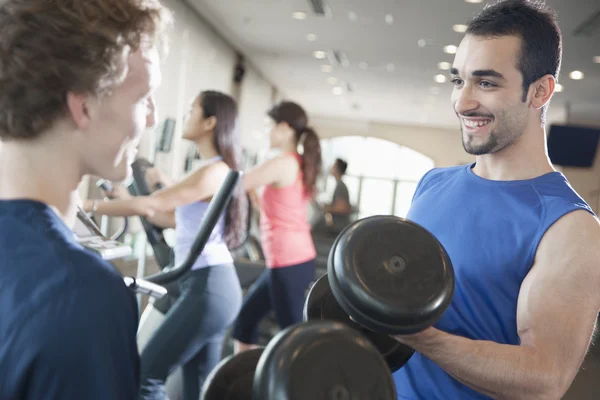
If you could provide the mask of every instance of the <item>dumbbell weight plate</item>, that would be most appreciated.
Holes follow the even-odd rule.
[[[368,338],[384,357],[392,373],[396,371],[406,364],[414,353],[414,350],[402,344],[387,334],[371,331],[359,325],[350,319],[348,315],[340,306],[336,300],[329,286],[327,274],[317,280],[310,290],[305,303],[304,310],[304,320],[328,320],[341,322],[353,328],[358,330]]]
[[[256,367],[265,347],[261,347],[240,353],[236,355],[232,355],[224,359],[214,368],[205,381],[202,389],[201,400],[252,400],[252,389]]]
[[[358,331],[338,322],[328,321],[309,321],[289,327],[275,336],[268,344],[259,361],[256,371],[253,390],[255,400],[346,400],[361,399],[396,400],[396,390],[392,376],[383,358],[371,342]]]
[[[332,291],[343,310],[362,326],[377,332],[391,334],[410,334],[419,332],[434,324],[450,304],[454,291],[454,272],[450,259],[440,242],[429,232],[419,225],[406,219],[393,216],[373,216],[356,221],[344,229],[332,246],[328,264],[329,283]]]

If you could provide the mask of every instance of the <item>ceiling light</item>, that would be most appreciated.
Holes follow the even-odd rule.
[[[392,72],[395,70],[395,65],[392,63],[388,63],[386,67],[387,71]]]
[[[580,80],[584,78],[584,76],[583,72],[579,71],[572,71],[571,73],[570,71],[569,77],[574,80]]]
[[[600,64],[600,56],[596,56],[593,58],[593,62],[596,63]]]
[[[325,73],[331,73],[333,71],[333,67],[330,65],[322,65],[321,67],[321,71]]]
[[[484,1],[482,0],[465,0],[465,2],[475,4],[481,3]]]
[[[313,42],[317,40],[317,35],[313,34],[308,34],[307,36],[307,40]]]
[[[334,95],[341,95],[343,93],[343,89],[340,87],[336,87],[332,89],[334,90],[332,91]]]
[[[449,45],[444,47],[444,52],[450,54],[455,54],[457,50],[457,47],[453,45]]]
[[[451,67],[451,63],[447,62],[442,62],[438,63],[438,68],[442,70],[449,70]]]
[[[393,24],[394,20],[394,19],[393,15],[389,14],[388,13],[385,17],[385,22],[390,25]]]
[[[295,12],[292,14],[292,18],[298,20],[302,20],[306,19],[307,15],[305,12]]]
[[[427,44],[427,41],[424,39],[419,39],[417,44],[420,48],[424,48]]]
[[[337,78],[333,77],[329,77],[327,80],[328,83],[334,85],[338,83]]]
[[[358,20],[358,16],[355,12],[351,11],[348,13],[348,17],[350,21],[356,21]]]
[[[563,90],[563,86],[559,84],[556,84],[555,87],[555,92],[562,92]]]
[[[446,76],[442,74],[439,74],[435,76],[434,79],[437,83],[445,83],[447,81],[447,77]]]
[[[453,29],[455,32],[462,33],[466,32],[467,28],[467,25],[461,24],[455,24],[457,25],[453,25]]]
[[[360,62],[359,64],[359,68],[365,70],[368,68],[368,64],[365,62]]]
[[[315,58],[319,59],[323,59],[326,58],[326,52],[322,51],[315,51],[313,54]]]

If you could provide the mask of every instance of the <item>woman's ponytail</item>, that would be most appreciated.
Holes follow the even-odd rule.
[[[322,158],[320,140],[315,131],[311,128],[305,128],[301,136],[301,144],[303,148],[302,159],[303,180],[306,192],[310,195],[314,194],[317,179],[322,167]]]

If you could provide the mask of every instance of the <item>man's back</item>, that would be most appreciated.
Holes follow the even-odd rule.
[[[336,184],[332,198],[332,204],[336,204],[334,203],[339,200],[343,201],[348,204],[350,204],[350,198],[348,189],[346,185],[343,181],[344,180],[340,179],[336,181]]]
[[[137,395],[139,380],[139,358],[136,343],[137,318],[138,314],[134,295],[127,289],[118,273],[104,261],[77,244],[68,228],[49,207],[39,202],[26,200],[0,201],[0,332],[0,399],[134,399]]]

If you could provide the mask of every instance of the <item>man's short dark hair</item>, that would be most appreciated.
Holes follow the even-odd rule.
[[[338,158],[337,158],[335,162],[336,167],[342,176],[343,175],[344,175],[347,169],[348,163],[342,159]]]
[[[528,89],[531,84],[545,75],[549,74],[558,80],[561,65],[562,53],[562,37],[560,29],[557,23],[557,15],[553,10],[546,6],[544,1],[536,0],[502,0],[490,5],[486,6],[482,12],[469,23],[466,34],[488,37],[513,36],[519,37],[522,42],[519,59],[517,67],[523,75],[523,101],[525,101]]]

